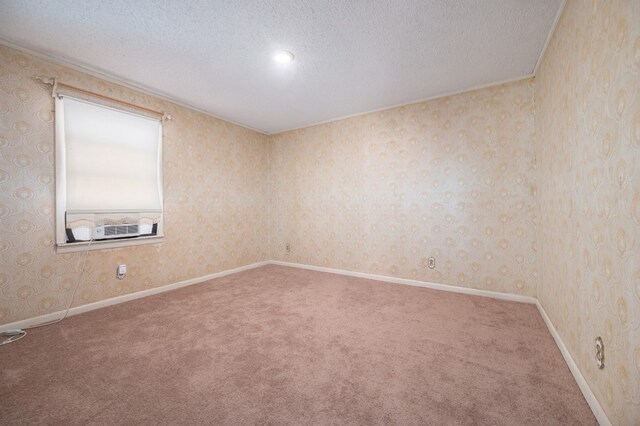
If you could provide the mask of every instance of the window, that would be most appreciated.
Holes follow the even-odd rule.
[[[100,99],[71,91],[58,89],[55,93],[56,131],[56,240],[58,251],[69,251],[82,250],[91,242],[92,248],[103,248],[157,242],[162,238],[162,176],[161,171],[162,119],[134,108],[121,108],[115,103],[104,102]]]

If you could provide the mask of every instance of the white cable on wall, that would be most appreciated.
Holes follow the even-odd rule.
[[[58,323],[65,319],[67,317],[81,283],[88,256],[93,239],[93,237],[89,242],[84,253],[84,257],[81,269],[77,279],[75,288],[70,301],[63,316],[55,320],[23,328],[24,329],[11,330],[0,333],[5,339],[0,342],[0,346],[14,342],[22,338],[27,335],[27,330],[46,326]]]

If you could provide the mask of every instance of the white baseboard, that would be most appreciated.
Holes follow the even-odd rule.
[[[537,300],[532,297],[491,291],[460,287],[408,279],[343,270],[310,265],[273,260],[258,262],[244,266],[186,280],[176,283],[107,299],[71,308],[67,316],[71,316],[117,304],[199,283],[232,274],[270,264],[292,267],[375,280],[390,283],[408,285],[446,291],[480,296],[525,303],[536,304]],[[56,320],[65,314],[63,310],[10,323],[0,325],[0,332],[24,328]]]
[[[536,305],[548,328],[563,356],[579,387],[598,422],[602,426],[611,426],[611,423],[605,413],[558,333],[539,301],[533,297],[483,290],[474,289],[414,280],[337,269],[289,262],[272,260],[267,263],[271,264],[292,267],[349,276],[370,279],[384,282],[422,287],[445,291],[481,296],[510,301],[527,303]]]
[[[585,379],[553,324],[539,301],[536,301],[536,305],[548,328],[567,364],[594,415],[601,426],[611,426],[611,423],[604,411]]]
[[[544,309],[538,300],[534,297],[454,286],[415,280],[350,271],[296,263],[272,260],[258,262],[244,266],[186,280],[180,282],[125,295],[115,297],[92,303],[71,308],[68,315],[71,316],[152,295],[157,294],[200,283],[213,279],[271,264],[362,278],[391,283],[414,286],[458,293],[467,294],[536,305],[586,400],[601,426],[611,426],[611,423],[586,381]],[[4,331],[24,328],[55,320],[64,315],[64,310],[11,323],[0,325],[0,332]]]
[[[273,260],[268,262],[270,264],[324,272],[355,277],[391,283],[422,287],[444,291],[460,293],[486,297],[503,300],[532,304],[537,304],[537,299],[533,297],[493,291],[476,289],[435,283],[423,281],[408,279],[350,271],[296,263]]]
[[[68,315],[71,316],[117,304],[177,289],[183,287],[201,283],[209,280],[252,269],[268,264],[268,261],[262,261],[240,267],[231,269],[162,286],[111,298],[87,304],[71,308]],[[64,310],[11,323],[0,325],[0,332],[30,327],[52,321],[64,316]]]

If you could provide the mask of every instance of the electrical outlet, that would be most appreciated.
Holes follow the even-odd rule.
[[[127,273],[127,268],[126,264],[121,264],[117,266],[116,277],[121,280],[122,279],[124,279]]]
[[[287,242],[285,246],[285,249],[287,253],[290,253],[291,249],[291,247],[290,243]]]
[[[428,266],[430,269],[434,269],[436,265],[435,264],[435,258],[433,257],[429,257],[428,260]]]
[[[595,357],[598,369],[604,369],[605,365],[604,363],[605,361],[605,353],[604,344],[602,339],[599,335],[595,340],[595,346],[596,350]]]

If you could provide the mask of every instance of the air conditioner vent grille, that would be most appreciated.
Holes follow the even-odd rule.
[[[125,236],[138,234],[139,230],[139,226],[136,224],[122,224],[120,225],[104,225],[104,236],[107,237]]]

